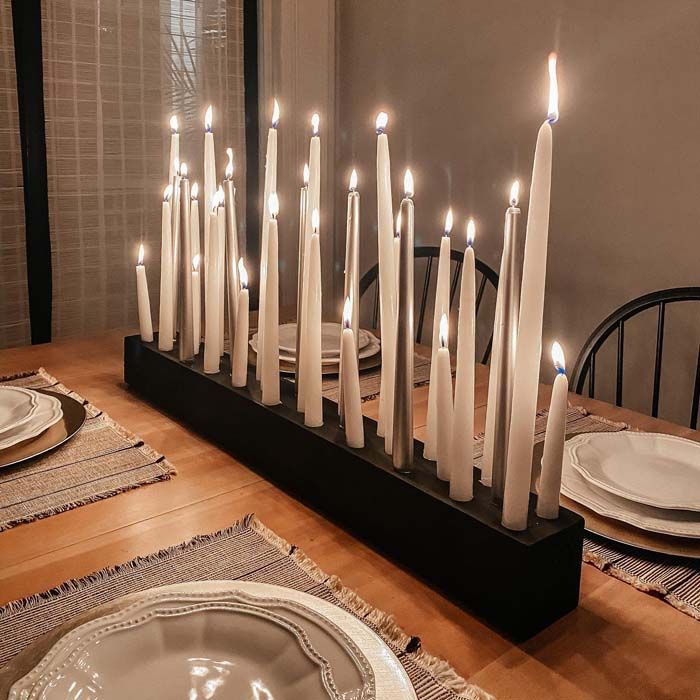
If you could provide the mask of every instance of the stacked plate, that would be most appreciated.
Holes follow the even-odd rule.
[[[669,435],[628,431],[611,433],[587,433],[574,436],[566,442],[562,478],[562,491],[564,495],[600,515],[620,521],[644,531],[675,537],[700,538],[700,443]]]
[[[9,700],[84,698],[109,700],[126,697],[261,700],[416,700],[414,690],[401,664],[382,640],[352,615],[326,601],[292,589],[262,583],[225,581],[184,584],[156,589],[140,594],[135,602],[111,614],[93,619],[67,632],[29,673],[13,684]]]
[[[338,323],[322,323],[322,363],[324,373],[329,374],[339,372],[341,327]],[[296,364],[296,323],[280,324],[279,331],[280,356],[281,370],[287,372],[294,372]],[[362,329],[359,332],[359,351],[360,369],[378,365],[380,349],[380,343],[377,337],[368,330]],[[255,354],[258,350],[258,336],[256,332],[249,343]]]
[[[37,437],[64,417],[60,400],[54,395],[18,387],[2,386],[0,390],[0,451],[4,451],[14,446]]]

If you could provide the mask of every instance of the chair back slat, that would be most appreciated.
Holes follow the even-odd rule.
[[[427,263],[419,311],[419,318],[416,333],[416,342],[419,343],[421,342],[427,302],[432,268],[434,257],[429,257]]]
[[[458,285],[461,271],[463,263],[462,261],[457,261],[453,275],[450,288],[449,307],[450,311],[452,308],[454,299]]]
[[[482,364],[488,364],[491,356],[493,341],[493,332],[492,332],[486,347],[484,354],[482,358]]]
[[[485,276],[482,276],[482,278],[476,294],[475,305],[475,316],[478,315],[484,292],[487,280]]]
[[[624,356],[624,320],[619,320],[617,326],[618,335],[617,354],[616,394],[616,406],[622,406],[623,378]]]
[[[373,328],[378,328],[379,312],[379,298],[380,300],[379,291],[379,280],[377,276],[375,287],[374,298],[373,302],[372,323]]]
[[[698,428],[698,415],[700,400],[700,343],[698,349],[698,354],[696,368],[693,397],[691,408],[691,415],[690,428],[697,430]]]
[[[659,305],[658,319],[657,324],[656,349],[654,372],[652,404],[652,411],[651,416],[658,417],[659,398],[660,392],[661,370],[665,319],[666,303],[662,301]]]
[[[580,352],[573,369],[571,384],[573,391],[581,395],[588,379],[588,396],[594,399],[596,382],[595,371],[596,354],[613,334],[617,332],[617,351],[615,404],[621,407],[623,394],[624,340],[625,322],[643,311],[658,307],[653,386],[651,405],[651,415],[658,418],[661,392],[661,382],[664,348],[666,308],[669,304],[679,302],[700,302],[700,287],[680,287],[653,292],[639,297],[628,302],[613,312],[593,331]],[[690,427],[697,429],[700,398],[700,348],[699,346],[690,414]]]

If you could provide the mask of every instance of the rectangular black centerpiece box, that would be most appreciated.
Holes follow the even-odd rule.
[[[529,526],[525,532],[511,532],[500,525],[500,512],[490,503],[490,490],[479,483],[476,472],[473,501],[460,504],[448,498],[448,485],[437,479],[435,465],[422,459],[422,443],[416,443],[414,473],[398,474],[383,449],[384,440],[376,436],[376,422],[364,418],[366,447],[360,450],[348,448],[338,424],[336,403],[324,399],[324,425],[317,429],[304,427],[303,415],[297,412],[292,382],[283,381],[280,406],[264,407],[253,368],[249,373],[249,388],[231,387],[228,356],[223,357],[220,374],[204,374],[200,356],[189,366],[178,361],[176,352],[159,352],[156,342],[144,343],[139,336],[125,337],[124,373],[126,383],[138,394],[219,445],[274,484],[354,534],[516,642],[532,636],[578,606],[584,524],[582,517],[564,508],[555,522],[536,518],[532,499]]]

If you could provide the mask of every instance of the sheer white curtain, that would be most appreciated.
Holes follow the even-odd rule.
[[[17,99],[11,0],[0,0],[0,348],[29,344],[30,338],[26,261],[22,163]]]
[[[42,7],[44,76],[49,200],[53,273],[53,338],[84,335],[111,328],[133,326],[136,321],[134,266],[138,243],[143,241],[147,250],[146,262],[153,310],[158,308],[160,202],[167,175],[170,114],[177,113],[181,123],[181,159],[187,159],[193,179],[201,180],[204,108],[211,102],[214,106],[218,172],[223,173],[225,146],[232,146],[236,154],[236,179],[240,203],[245,198],[243,48],[242,0],[43,0]],[[244,236],[245,210],[241,203],[239,215]]]

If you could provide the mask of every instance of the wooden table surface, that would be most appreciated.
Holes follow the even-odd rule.
[[[168,457],[180,472],[176,477],[0,533],[0,604],[44,590],[64,581],[227,526],[245,514],[253,511],[278,534],[300,547],[326,571],[337,575],[371,604],[392,614],[409,633],[419,635],[427,651],[447,659],[460,674],[502,699],[561,698],[576,700],[585,698],[670,699],[700,698],[700,624],[665,603],[584,564],[579,608],[525,644],[515,645],[328,521],[291,498],[216,447],[136,397],[122,382],[122,333],[114,332],[98,337],[0,351],[0,374],[42,367],[111,415],[114,419]],[[700,441],[699,432],[574,395],[570,400],[608,418],[627,422],[642,429],[673,433]],[[477,367],[476,430],[483,431],[488,375],[486,367]],[[422,438],[425,422],[427,387],[415,389],[416,435]],[[365,404],[367,415],[376,416],[376,401]],[[547,388],[542,389],[541,404],[547,405]],[[466,543],[461,556],[471,556]],[[474,575],[478,575],[478,561],[474,561]]]

